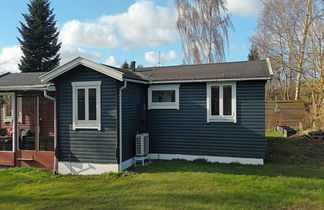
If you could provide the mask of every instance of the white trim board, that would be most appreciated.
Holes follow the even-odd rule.
[[[198,159],[204,159],[209,162],[228,163],[236,163],[252,165],[263,165],[264,163],[262,158],[247,158],[231,157],[211,156],[192,155],[174,154],[163,154],[151,153],[150,155],[151,159],[171,160],[174,159],[182,159],[186,160],[191,161]]]
[[[75,67],[79,65],[82,65],[99,72],[111,77],[117,80],[122,81],[123,81],[123,73],[120,72],[110,67],[100,64],[97,63],[81,57],[77,57],[79,58],[74,59],[71,61],[57,68],[56,68],[49,72],[44,74],[39,77],[40,78],[42,82],[48,82],[57,77],[67,72]]]
[[[206,101],[207,113],[207,123],[214,122],[231,122],[236,123],[237,121],[236,106],[237,108],[236,97],[236,82],[220,82],[216,83],[207,83],[206,88],[207,86],[207,91],[206,89],[207,95]],[[231,107],[232,114],[230,115],[223,115],[223,87],[229,85],[230,85],[232,90]],[[219,87],[219,115],[212,115],[212,108],[211,104],[212,102],[211,93],[211,89],[214,85]]]
[[[274,74],[272,68],[271,63],[269,58],[266,58],[266,61],[267,65],[270,75],[270,77]]]
[[[148,110],[155,109],[174,109],[179,110],[179,92],[180,84],[171,84],[173,85],[167,84],[163,84],[165,85],[150,85],[148,89],[147,88],[148,102]],[[175,102],[153,102],[152,99],[152,92],[155,91],[163,91],[163,90],[167,91],[170,90],[175,91]]]
[[[100,174],[108,172],[118,172],[118,164],[103,164],[89,163],[71,162],[71,163],[67,161],[59,161],[58,164],[58,173],[61,174],[68,174],[79,175],[83,175]],[[70,167],[70,163],[71,165],[71,170]],[[72,169],[72,173],[71,171]]]
[[[50,86],[52,85],[50,84],[46,83],[48,84],[40,85],[32,85],[16,86],[2,86],[0,87],[0,91],[5,91],[22,90],[45,90]]]
[[[72,87],[72,93],[73,99],[72,103],[73,107],[73,114],[72,112],[73,118],[73,130],[80,129],[94,129],[101,130],[101,81],[90,81],[86,82],[73,82],[71,83]],[[96,120],[89,120],[89,89],[96,89]],[[80,89],[84,90],[85,94],[85,119],[83,120],[78,120],[78,90]]]

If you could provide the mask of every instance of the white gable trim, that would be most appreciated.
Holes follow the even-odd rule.
[[[113,78],[120,81],[123,81],[123,73],[120,72],[110,67],[100,64],[94,62],[80,57],[77,58],[49,72],[44,74],[39,77],[40,78],[42,82],[48,82],[57,77],[67,72],[75,67],[79,65],[82,65],[87,67],[104,74]]]
[[[266,61],[270,76],[272,76],[274,74],[272,68],[271,63],[269,58],[266,58]]]

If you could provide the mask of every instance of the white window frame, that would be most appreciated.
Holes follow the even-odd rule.
[[[17,97],[17,107],[18,119],[18,123],[22,123],[22,97]],[[8,123],[12,122],[13,118],[13,116],[7,116],[6,110],[6,106],[5,104],[2,108],[3,117],[3,121],[4,123]],[[11,96],[11,106],[13,103],[14,97],[14,93],[1,93],[2,96],[7,95]],[[14,114],[13,105],[11,111],[12,115]]]
[[[82,129],[94,129],[101,130],[101,81],[92,81],[88,82],[72,82],[73,96],[73,130]],[[85,120],[77,120],[78,114],[77,91],[77,90],[80,89],[85,89]],[[89,120],[89,103],[88,90],[95,88],[96,90],[96,120]]]
[[[222,82],[224,83],[218,82],[220,83],[207,83],[207,123],[212,122],[231,122],[235,123],[237,122],[236,109],[236,82]],[[232,115],[223,115],[223,87],[231,84],[232,88],[232,99],[231,103],[232,107]],[[219,115],[212,115],[211,110],[211,87],[213,87],[214,86],[218,86],[220,91],[219,96]]]
[[[174,84],[170,85],[150,85],[148,89],[148,108],[149,110],[154,109],[175,109],[179,110],[179,90],[180,84]],[[174,90],[175,92],[175,102],[153,102],[152,99],[152,91],[162,91],[164,90]]]

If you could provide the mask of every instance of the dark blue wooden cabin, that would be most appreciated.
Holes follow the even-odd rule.
[[[57,120],[57,143],[58,173],[90,174],[123,170],[133,165],[135,153],[135,136],[139,133],[149,133],[150,139],[150,155],[152,159],[184,159],[191,160],[204,158],[208,161],[229,163],[234,162],[245,164],[262,164],[266,148],[265,131],[265,84],[270,78],[272,73],[270,64],[268,60],[196,65],[145,68],[133,70],[125,70],[97,63],[81,58],[77,58],[41,76],[41,81],[45,83],[52,82],[56,88]]]

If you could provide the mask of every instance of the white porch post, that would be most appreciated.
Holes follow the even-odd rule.
[[[12,102],[12,120],[13,126],[12,143],[12,150],[14,153],[17,149],[17,145],[16,147],[18,138],[17,138],[19,134],[18,133],[17,113],[17,96],[16,92],[13,93]]]
[[[39,96],[37,96],[36,107],[36,119],[37,117],[36,122],[36,143],[35,141],[36,151],[37,151],[41,148],[39,147],[40,145],[39,139],[40,139],[40,115],[39,111],[40,113],[39,103],[40,105]]]

